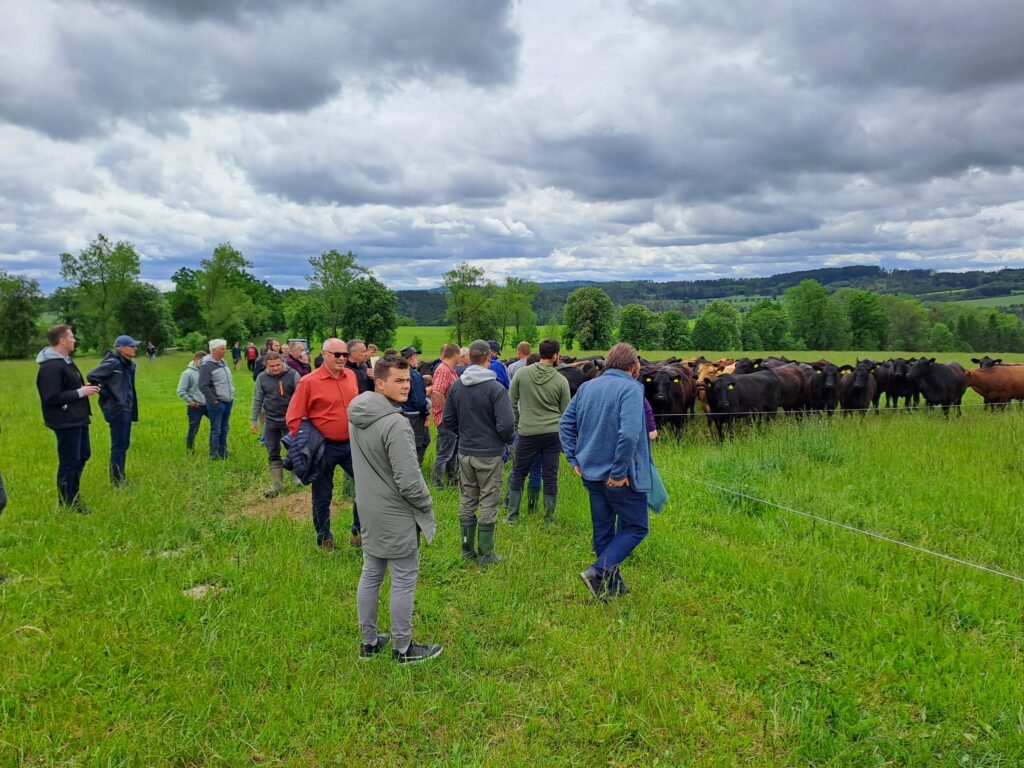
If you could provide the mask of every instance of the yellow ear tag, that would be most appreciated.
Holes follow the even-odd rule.
[[[677,383],[681,380],[677,377],[673,379],[673,382]]]
[[[729,390],[733,390],[735,389],[735,385],[733,384],[729,384],[728,387]]]
[[[822,375],[823,372],[821,370],[817,370],[816,373],[818,375]]]
[[[753,368],[755,369],[755,370],[759,368],[759,364],[754,364]]]
[[[646,377],[645,380],[647,382],[651,382],[652,380],[652,378],[650,377]]]

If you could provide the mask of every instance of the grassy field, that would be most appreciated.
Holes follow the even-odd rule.
[[[0,765],[608,766],[1019,766],[1024,758],[1024,585],[809,520],[705,486],[708,482],[1024,575],[1024,417],[1019,409],[992,414],[970,405],[960,418],[921,413],[777,422],[718,445],[698,421],[679,439],[659,440],[654,454],[673,496],[666,512],[652,519],[650,536],[623,567],[633,593],[606,606],[589,600],[576,574],[590,561],[588,506],[581,486],[564,466],[557,525],[547,527],[535,517],[499,530],[498,548],[509,560],[485,570],[460,563],[455,490],[437,493],[438,538],[423,554],[415,620],[416,638],[446,643],[437,662],[402,669],[386,658],[358,663],[355,591],[361,560],[355,549],[324,556],[314,545],[307,488],[265,502],[265,454],[246,428],[252,383],[241,370],[227,463],[184,454],[185,408],[173,395],[185,355],[139,363],[140,414],[128,460],[129,486],[116,491],[106,483],[107,429],[96,416],[82,494],[95,512],[88,518],[56,511],[54,438],[41,424],[32,362],[0,363],[7,394],[0,402],[0,463],[12,501],[0,526]],[[347,509],[336,515],[335,530],[344,532]]]

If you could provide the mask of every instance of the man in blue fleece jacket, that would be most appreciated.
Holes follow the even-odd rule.
[[[651,489],[651,459],[643,406],[643,387],[636,379],[641,369],[637,352],[631,345],[620,343],[613,347],[605,358],[605,373],[581,386],[560,420],[559,429],[560,440],[568,463],[582,479],[589,494],[592,520],[593,547],[597,560],[580,575],[586,586],[596,597],[622,596],[629,590],[619,573],[619,565],[648,534],[647,494]]]

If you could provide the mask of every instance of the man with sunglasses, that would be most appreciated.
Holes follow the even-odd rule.
[[[352,477],[353,471],[348,415],[349,404],[359,393],[356,375],[345,367],[349,355],[346,342],[336,338],[329,338],[323,344],[323,365],[299,381],[287,410],[286,422],[291,435],[296,434],[303,419],[308,419],[326,440],[319,476],[312,484],[312,512],[317,544],[327,552],[334,552],[334,544],[330,526],[330,507],[333,495],[335,469],[340,465],[345,473]],[[354,502],[350,544],[361,547],[360,526],[356,504]]]

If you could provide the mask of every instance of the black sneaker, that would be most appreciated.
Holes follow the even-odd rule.
[[[378,634],[376,644],[372,645],[362,643],[360,648],[359,659],[369,659],[383,652],[390,641],[390,636],[387,632]]]
[[[622,597],[629,593],[630,588],[622,578],[620,572],[616,569],[610,579],[608,579],[607,591],[609,596],[614,597]]]
[[[592,595],[599,598],[605,594],[605,589],[602,577],[595,568],[591,567],[580,573],[580,577]]]
[[[396,649],[393,650],[393,657],[400,663],[415,663],[439,656],[443,650],[443,646],[439,644],[431,644],[427,645],[411,643],[405,652],[400,652]]]

